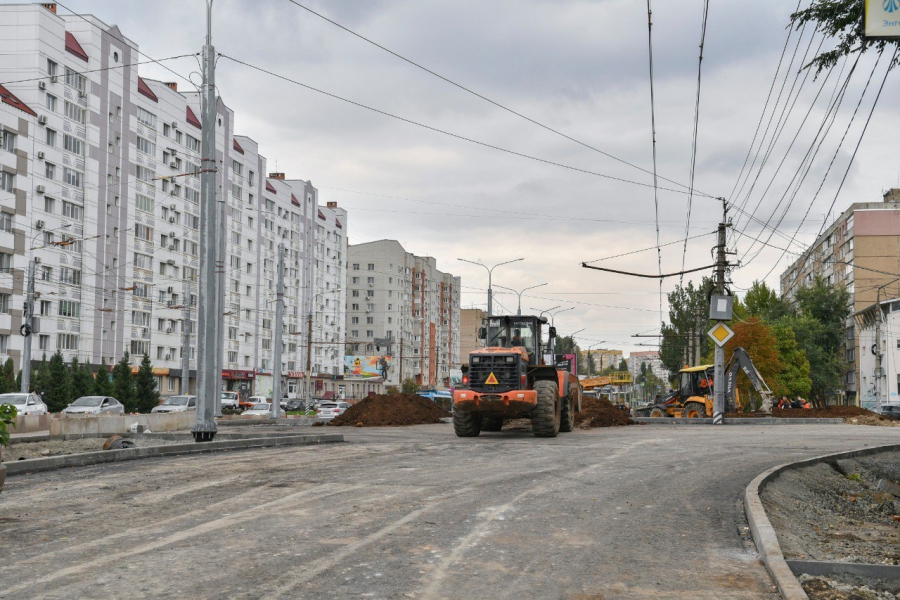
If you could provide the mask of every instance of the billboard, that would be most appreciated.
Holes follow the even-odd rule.
[[[390,369],[392,358],[391,356],[374,356],[344,355],[344,379],[385,379]]]
[[[873,39],[880,39],[895,40],[900,39],[900,0],[865,0],[864,11],[864,19],[865,37]]]

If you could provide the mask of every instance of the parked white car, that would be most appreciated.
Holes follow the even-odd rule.
[[[107,414],[125,414],[124,406],[116,399],[111,397],[95,396],[85,396],[79,398],[73,402],[62,411],[63,416],[76,414],[83,415],[88,414],[92,415]]]
[[[317,420],[331,420],[344,413],[348,409],[350,408],[350,404],[343,402],[322,402],[317,409]]]
[[[272,407],[270,403],[266,402],[260,402],[255,404],[249,409],[245,410],[241,415],[248,416],[259,416],[263,417],[267,416],[271,416]]]
[[[240,399],[238,392],[232,391],[222,391],[221,394],[220,404],[222,408],[229,407],[234,408],[238,408]]]
[[[39,395],[33,392],[31,393],[12,393],[0,394],[0,405],[7,404],[14,406],[17,411],[17,415],[40,415],[48,413],[48,408]]]
[[[196,410],[196,396],[187,396],[180,395],[176,396],[171,396],[165,399],[163,403],[153,408],[150,413],[161,413],[184,412],[192,410]]]

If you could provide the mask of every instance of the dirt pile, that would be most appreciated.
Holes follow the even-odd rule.
[[[439,423],[441,418],[447,417],[451,415],[434,402],[414,394],[393,394],[389,395],[378,395],[367,398],[354,405],[345,412],[331,421],[328,425],[341,426],[358,426],[365,427],[388,426],[401,426]]]
[[[771,415],[760,413],[747,413],[733,412],[725,414],[725,418],[749,418],[762,417],[789,418],[841,418],[848,420],[862,418],[866,421],[879,421],[888,419],[863,408],[855,406],[828,406],[823,408],[801,409],[783,409],[773,408]]]
[[[575,414],[575,420],[576,426],[585,429],[589,428],[623,426],[633,424],[634,423],[625,412],[615,407],[612,403],[605,399],[600,399],[587,397],[582,400],[582,411]]]

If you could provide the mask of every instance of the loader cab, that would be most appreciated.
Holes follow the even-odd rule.
[[[532,366],[539,364],[543,350],[542,345],[541,326],[547,322],[546,318],[530,316],[493,316],[484,321],[483,325],[479,332],[479,337],[485,340],[485,348],[523,348],[527,357],[527,363]]]
[[[714,365],[703,365],[682,369],[679,373],[679,387],[676,393],[683,399],[698,396],[710,396],[713,392],[713,379]]]

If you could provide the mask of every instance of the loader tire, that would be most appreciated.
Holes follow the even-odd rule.
[[[559,432],[569,432],[573,431],[575,423],[575,398],[570,395],[563,403],[561,409],[560,425]]]
[[[706,406],[698,402],[689,402],[685,404],[683,415],[684,418],[706,418]]]
[[[660,407],[654,407],[650,409],[649,417],[654,418],[660,418],[668,416],[666,410]]]
[[[558,383],[551,381],[539,381],[535,383],[534,388],[537,393],[537,405],[533,410],[531,416],[532,427],[535,437],[556,437],[560,430],[561,404],[558,391]]]
[[[481,431],[492,432],[497,432],[501,431],[503,424],[503,417],[482,417]]]
[[[453,422],[455,434],[459,437],[477,437],[480,433],[482,426],[482,414],[455,409],[453,412]]]

